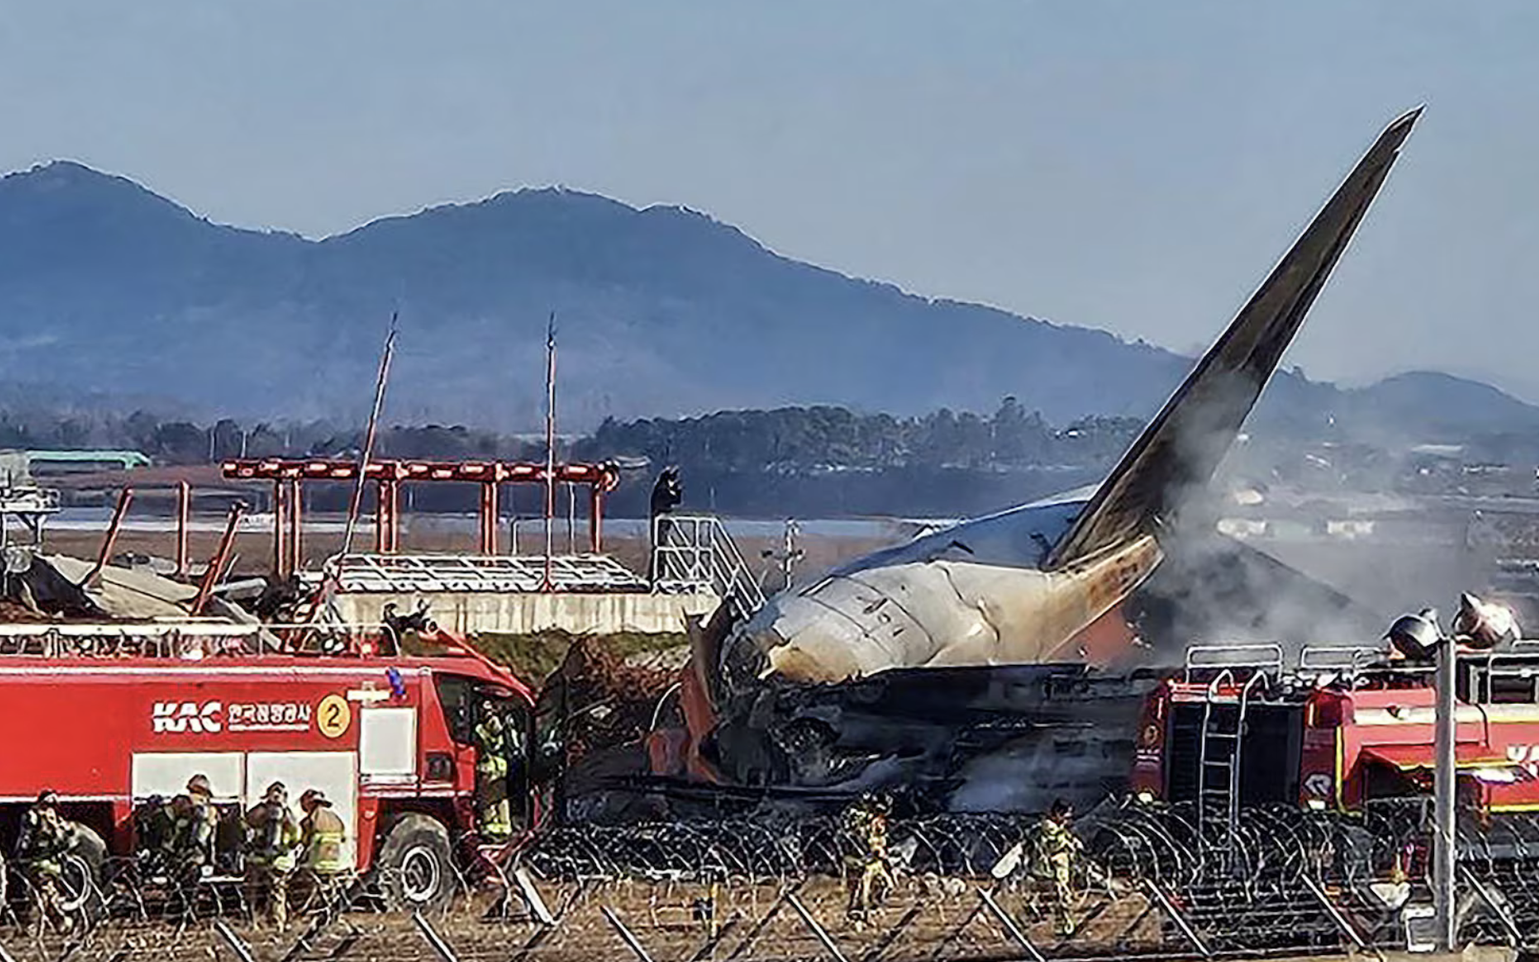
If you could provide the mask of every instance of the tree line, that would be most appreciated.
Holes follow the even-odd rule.
[[[785,472],[922,467],[980,469],[1043,466],[1078,466],[1104,464],[1121,453],[1143,425],[1135,419],[1096,417],[1082,419],[1060,429],[1049,425],[1038,412],[1026,412],[1014,397],[1006,397],[991,416],[943,408],[922,417],[900,418],[887,414],[861,414],[842,407],[822,406],[721,412],[697,418],[620,421],[608,419],[573,449],[584,458],[601,458],[623,454],[640,455],[660,463],[711,465],[720,470]]]
[[[790,474],[905,468],[991,469],[1102,466],[1118,456],[1142,426],[1136,419],[1093,417],[1057,429],[1007,396],[992,415],[942,409],[921,417],[901,418],[886,414],[865,414],[834,406],[725,411],[694,418],[607,419],[588,435],[560,442],[559,458],[594,461],[616,458],[646,458],[652,463],[731,472]],[[240,457],[356,457],[363,442],[363,429],[324,421],[244,423],[228,417],[207,425],[138,411],[125,416],[71,412],[10,412],[0,412],[0,448],[65,449],[136,449],[165,464],[200,464]],[[394,425],[380,431],[376,456],[431,459],[543,459],[543,439],[464,427],[433,425]]]

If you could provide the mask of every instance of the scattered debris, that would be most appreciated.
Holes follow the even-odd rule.
[[[197,587],[162,577],[145,568],[127,568],[104,564],[92,579],[94,565],[84,560],[64,555],[32,554],[30,565],[12,577],[11,593],[24,608],[29,606],[50,615],[131,621],[188,617],[190,606],[197,594]],[[215,597],[209,601],[204,614],[241,622],[254,622],[255,618],[239,607]]]
[[[565,733],[568,763],[574,763],[591,752],[636,743],[650,730],[660,701],[677,680],[677,670],[646,668],[628,664],[625,658],[598,637],[586,636],[573,640],[560,667],[547,681],[541,694],[542,704],[553,698],[562,700],[566,720]]]

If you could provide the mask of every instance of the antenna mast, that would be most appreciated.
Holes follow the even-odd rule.
[[[361,451],[356,483],[350,503],[341,555],[345,556],[350,553],[357,522],[360,512],[368,465],[371,459],[377,432],[377,426],[381,411],[397,334],[397,312],[392,312],[389,331],[387,335],[379,369],[371,414],[368,423],[363,447]]]
[[[546,447],[544,528],[545,542],[543,591],[553,591],[552,570],[553,533],[552,522],[555,507],[555,372],[556,366],[555,315],[554,310],[549,314],[547,336],[546,398]]]

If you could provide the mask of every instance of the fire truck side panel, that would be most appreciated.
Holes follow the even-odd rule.
[[[1311,710],[1306,711],[1305,749],[1300,801],[1307,806],[1322,798],[1332,807],[1353,811],[1389,792],[1423,792],[1432,767],[1435,713],[1431,689],[1360,690],[1348,693],[1317,691],[1310,697]],[[1503,779],[1514,766],[1533,768],[1539,757],[1539,706],[1528,704],[1461,704],[1457,710],[1456,744],[1460,774],[1478,772],[1483,779]],[[1529,774],[1510,783],[1494,781],[1480,790],[1480,796],[1488,810],[1526,810],[1539,804],[1539,783]]]
[[[0,724],[6,734],[0,753],[0,799],[12,803],[28,802],[45,786],[75,800],[106,801],[127,797],[130,761],[126,729],[133,725],[131,702],[137,707],[133,679],[127,676],[104,676],[90,680],[64,679],[41,672],[21,674],[9,670],[2,675],[4,688],[0,698]]]
[[[1411,749],[1425,765],[1431,766],[1435,724],[1435,694],[1430,688],[1413,689],[1358,690],[1346,697],[1351,710],[1344,713],[1341,742],[1342,806],[1350,811],[1360,809],[1370,796],[1370,784],[1377,786],[1386,783],[1385,765],[1371,752],[1375,749]],[[1487,742],[1490,732],[1483,706],[1460,704],[1457,709],[1456,739],[1461,757]]]
[[[189,776],[202,773],[210,779],[218,800],[250,806],[273,780],[283,780],[295,805],[305,789],[321,788],[353,831],[359,867],[369,867],[377,833],[392,810],[426,810],[447,819],[450,831],[470,823],[475,751],[452,738],[428,666],[393,667],[382,662],[195,665],[141,661],[59,663],[28,659],[0,665],[0,723],[8,734],[0,751],[0,801],[20,806],[46,787],[58,791],[69,815],[94,803],[110,803],[109,846],[121,855],[132,851],[131,808],[151,796],[181,794]]]
[[[186,784],[193,775],[202,774],[210,781],[216,803],[232,803],[244,800],[248,794],[246,786],[246,754],[241,752],[134,752],[130,758],[131,769],[129,799],[143,800],[157,795],[168,799],[184,792]],[[64,795],[67,800],[71,795],[65,791]]]

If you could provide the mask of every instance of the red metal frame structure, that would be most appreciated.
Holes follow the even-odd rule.
[[[489,556],[498,554],[498,504],[501,483],[547,483],[547,469],[545,464],[496,460],[446,461],[379,459],[368,462],[364,480],[375,482],[377,497],[375,552],[389,555],[399,552],[399,486],[408,482],[480,483],[479,524],[479,553]],[[231,459],[221,463],[224,478],[245,481],[269,480],[274,482],[274,561],[277,577],[287,578],[301,567],[301,486],[304,481],[344,482],[358,479],[358,462],[340,459],[272,459]],[[608,462],[555,464],[553,481],[589,486],[590,550],[597,554],[602,548],[603,497],[617,487],[621,476],[617,465]]]
[[[121,524],[133,499],[134,491],[130,486],[120,490],[113,515],[103,540],[96,563],[83,580],[81,585],[90,585],[99,577],[103,568],[110,558],[121,528]]]
[[[234,543],[235,536],[244,507],[243,503],[237,502],[230,507],[225,528],[214,556],[207,567],[201,580],[191,613],[195,617],[201,616],[214,589],[229,562]]]
[[[191,485],[186,479],[177,481],[177,515],[178,519],[177,536],[176,577],[181,578],[187,577],[189,570],[189,531],[191,511]]]

